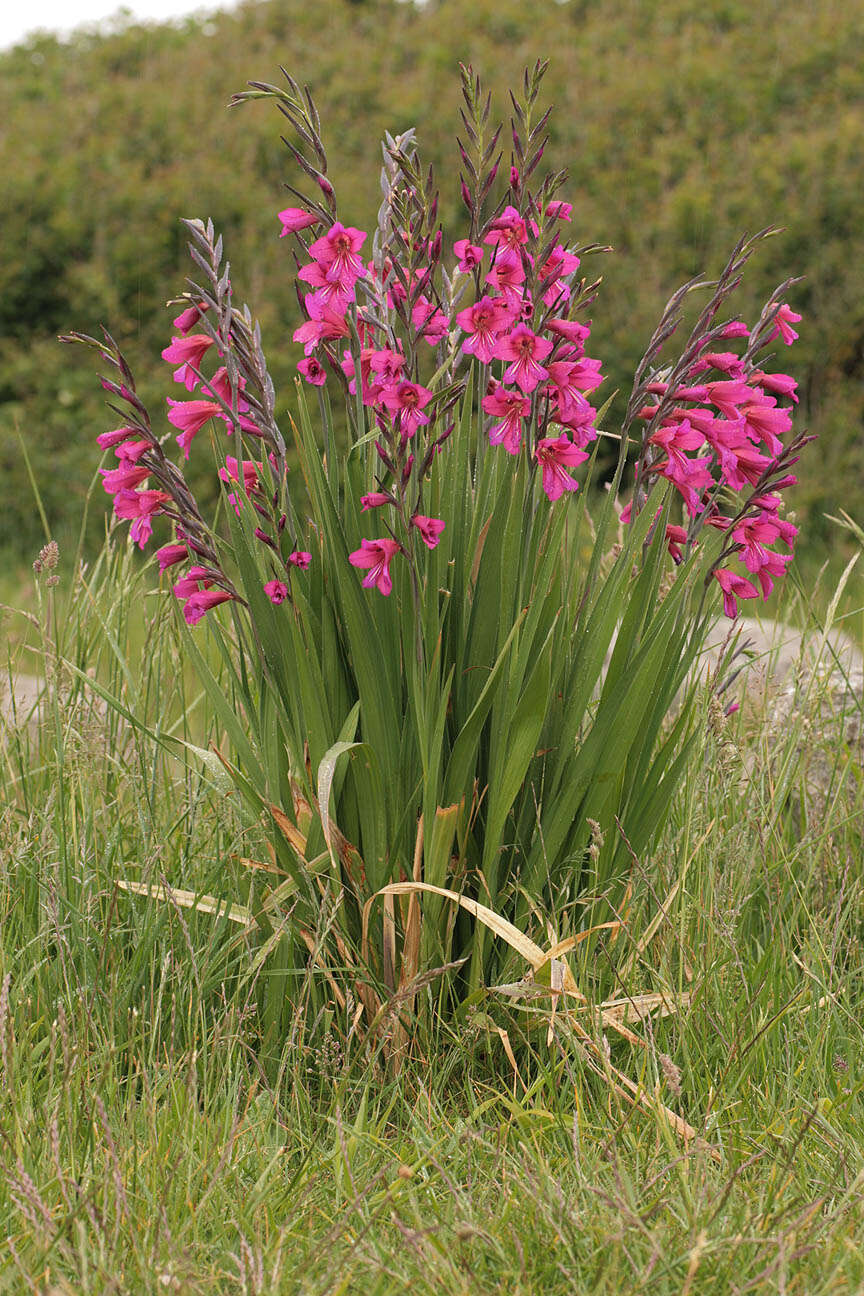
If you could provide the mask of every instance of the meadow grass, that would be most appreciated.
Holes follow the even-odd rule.
[[[256,991],[270,970],[251,934],[221,917],[120,891],[118,880],[166,884],[245,903],[266,855],[265,835],[190,748],[223,742],[184,667],[176,612],[124,553],[104,554],[83,579],[31,600],[30,646],[42,650],[47,683],[37,722],[0,730],[3,787],[0,814],[0,1219],[0,1291],[245,1293],[728,1292],[846,1293],[864,1288],[864,1159],[862,1155],[862,774],[860,760],[825,723],[826,683],[809,682],[781,725],[768,725],[752,704],[730,720],[707,706],[701,762],[683,789],[667,831],[651,857],[634,861],[617,931],[582,943],[571,958],[576,981],[592,1003],[662,992],[673,1011],[641,1023],[641,1048],[582,1013],[581,1024],[647,1096],[641,1108],[627,1103],[606,1074],[589,1068],[572,1019],[560,1007],[551,1023],[547,1002],[488,993],[460,1020],[438,1024],[396,1076],[366,1047],[337,1004],[321,1019],[298,1018],[273,1066],[261,1060]],[[689,1121],[700,1138],[683,1143],[669,1125],[664,1104]],[[11,632],[10,654],[27,649],[27,636]],[[819,754],[819,787],[807,774]]]

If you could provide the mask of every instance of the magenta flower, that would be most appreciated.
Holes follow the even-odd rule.
[[[325,384],[327,375],[325,369],[314,356],[309,356],[298,363],[297,368],[300,373],[309,384],[321,387]]]
[[[508,205],[501,214],[492,223],[490,230],[484,238],[484,242],[488,245],[498,245],[518,251],[520,247],[527,242],[528,236],[526,224],[516,208]]]
[[[389,494],[381,492],[373,492],[361,496],[361,501],[362,511],[367,511],[394,502]]]
[[[121,489],[114,497],[114,513],[119,519],[132,520],[130,531],[130,537],[142,550],[152,534],[152,517],[162,511],[164,505],[170,501],[170,496],[165,492],[157,490],[143,490]]]
[[[368,370],[376,375],[377,382],[374,389],[376,398],[380,393],[381,389],[397,384],[401,381],[405,363],[405,357],[401,352],[388,348],[383,348],[379,350],[363,349],[368,356]],[[361,352],[361,363],[363,357]]]
[[[97,438],[97,443],[102,450],[105,450],[117,446],[128,439],[137,435],[137,429],[130,427],[123,427],[100,434]]]
[[[441,534],[445,527],[444,521],[416,513],[411,519],[411,525],[417,528],[423,541],[430,550],[435,548],[439,542]]]
[[[310,255],[319,265],[329,283],[338,285],[343,293],[352,295],[357,279],[365,276],[366,270],[360,253],[367,234],[353,227],[345,227],[339,222],[335,222],[327,232],[309,247]]]
[[[188,552],[186,546],[182,544],[168,544],[156,551],[160,574],[169,568],[185,560]]]
[[[708,394],[708,400],[727,418],[733,420],[739,418],[739,406],[754,399],[754,390],[741,380],[723,380],[704,384]]]
[[[462,351],[467,354],[473,354],[482,364],[489,364],[495,355],[495,347],[502,330],[508,327],[512,320],[512,311],[505,306],[501,299],[484,296],[473,305],[458,313],[456,317],[456,322],[468,336],[462,344]]]
[[[772,331],[765,342],[773,341],[777,336],[782,336],[783,342],[787,345],[791,345],[800,335],[790,326],[801,321],[803,315],[794,313],[788,304],[782,303],[779,308],[774,318]]]
[[[515,455],[519,453],[521,443],[522,421],[530,413],[530,399],[516,391],[508,390],[498,385],[493,392],[483,398],[482,407],[485,412],[502,421],[489,428],[489,440],[491,444],[503,444],[508,452]]]
[[[783,396],[789,396],[794,403],[798,404],[797,388],[799,383],[790,376],[780,373],[770,374],[760,370],[753,370],[749,376],[750,383],[764,390]]]
[[[572,217],[573,208],[571,204],[562,200],[551,200],[546,207],[546,215],[556,219],[570,221]]]
[[[392,580],[389,569],[389,564],[400,548],[397,542],[387,537],[371,541],[365,539],[361,540],[361,548],[349,554],[349,563],[358,568],[369,568],[368,573],[361,582],[365,588],[376,586],[382,595],[389,596],[392,589]]]
[[[564,302],[570,298],[570,287],[562,281],[579,268],[580,258],[566,250],[563,245],[556,244],[539,272],[540,283],[544,286],[543,299],[548,306],[552,306],[557,302]]]
[[[581,349],[590,334],[590,328],[575,321],[563,319],[552,319],[545,322],[544,329],[558,336]]]
[[[259,484],[258,474],[263,469],[260,462],[244,460],[242,464],[242,472],[244,489],[247,493],[258,488]],[[224,483],[239,482],[241,469],[238,461],[234,456],[226,455],[226,467],[219,469],[218,476]]]
[[[723,327],[719,335],[722,339],[729,339],[749,337],[749,328],[741,321],[732,321]]]
[[[115,455],[122,463],[136,463],[145,453],[153,448],[153,443],[149,440],[127,441],[119,444],[115,450]]]
[[[682,548],[687,540],[687,532],[685,528],[676,524],[666,524],[665,536],[669,553],[676,565],[681,563],[683,556]]]
[[[430,345],[435,345],[446,336],[449,328],[449,318],[421,293],[412,309],[412,321],[419,334]]]
[[[113,495],[122,490],[133,491],[150,475],[150,469],[144,466],[133,464],[122,464],[115,469],[99,469],[103,476],[103,485],[106,492]]]
[[[293,551],[288,558],[288,563],[302,570],[306,570],[310,566],[312,557],[311,553],[306,551]]]
[[[349,336],[349,327],[343,314],[321,299],[319,293],[311,292],[304,298],[303,305],[309,316],[306,322],[297,328],[293,334],[293,341],[304,343],[304,355],[309,356],[321,342]]]
[[[213,339],[205,335],[194,334],[172,338],[171,345],[162,351],[162,358],[169,362],[178,364],[179,368],[174,371],[174,382],[183,382],[189,391],[194,390],[198,380],[190,366],[200,371],[202,361],[205,354],[213,344]]]
[[[264,584],[263,588],[268,597],[273,604],[278,605],[285,601],[289,595],[288,586],[283,582],[277,579],[273,579]]]
[[[766,547],[782,536],[776,518],[764,515],[743,519],[732,531],[733,539],[743,546],[739,558],[748,571],[758,577],[764,598],[768,597],[774,587],[772,577],[783,577],[787,565],[792,559],[792,554],[779,554]]]
[[[694,376],[712,369],[725,372],[730,379],[743,379],[745,375],[741,358],[734,352],[712,352],[704,355],[690,367],[689,374]]]
[[[709,470],[711,456],[691,460],[684,451],[696,449],[704,443],[704,435],[685,418],[681,422],[664,426],[651,436],[650,442],[665,450],[668,457],[650,466],[652,470],[672,481],[684,499],[687,510],[692,517],[704,510],[701,493],[714,482]]]
[[[469,272],[483,260],[483,248],[473,244],[467,239],[455,241],[454,252],[458,259],[458,269],[463,272]]]
[[[552,351],[552,343],[547,339],[539,337],[525,323],[516,326],[510,334],[498,338],[494,352],[495,356],[505,361],[511,361],[503,376],[504,382],[511,383],[515,382],[524,393],[530,393],[535,389],[540,381],[548,377],[548,371],[539,363]]]
[[[190,595],[186,600],[183,611],[185,620],[190,626],[198,623],[209,610],[222,603],[233,599],[233,595],[224,590],[212,589],[199,591]]]
[[[755,484],[770,464],[771,460],[758,452],[747,437],[745,423],[743,419],[734,421],[711,420],[711,426],[705,430],[706,439],[714,450],[718,459],[722,476],[727,485],[734,490],[743,490],[748,483]]]
[[[736,619],[738,610],[737,603],[738,598],[746,600],[758,597],[758,591],[752,583],[742,576],[728,569],[719,568],[712,572],[723,590],[724,612],[731,619]]]
[[[740,415],[745,419],[748,431],[755,439],[764,443],[773,457],[779,455],[783,449],[782,436],[789,432],[792,426],[792,417],[788,408],[777,406],[776,401],[773,397],[763,396],[756,390],[750,389],[754,399],[740,407]]]
[[[191,444],[194,438],[208,420],[222,415],[222,408],[216,401],[206,400],[177,401],[167,398],[167,402],[169,406],[168,421],[181,431],[176,440],[184,451],[185,459],[189,458]]]
[[[407,381],[402,381],[392,388],[384,390],[381,394],[381,401],[399,421],[400,430],[405,437],[412,437],[419,426],[428,424],[430,420],[429,416],[423,412],[424,408],[431,400],[433,395],[430,390],[420,385]]]
[[[202,585],[205,589],[211,587],[213,573],[210,569],[194,564],[189,570],[187,574],[174,584],[173,591],[177,599],[184,599],[197,592]]]
[[[522,295],[521,288],[526,278],[521,256],[508,248],[499,248],[489,271],[484,280],[501,291],[509,301],[520,300]]]
[[[574,467],[588,458],[587,453],[577,447],[564,435],[557,438],[545,438],[538,441],[536,449],[536,458],[542,469],[542,486],[549,500],[554,502],[566,491],[575,492],[579,485],[565,470],[569,467]]]
[[[282,226],[279,237],[284,237],[290,233],[297,232],[322,222],[320,217],[301,208],[287,208],[277,214]]]
[[[178,332],[184,335],[197,325],[201,316],[208,310],[208,304],[202,301],[189,306],[173,319],[173,323]]]

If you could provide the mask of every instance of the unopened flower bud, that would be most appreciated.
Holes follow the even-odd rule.
[[[287,515],[283,513],[280,517],[278,523],[278,531],[281,536],[284,530],[287,523]]]
[[[272,538],[268,535],[260,528],[256,527],[254,531],[254,535],[258,540],[272,548],[277,548]]]
[[[473,212],[473,202],[471,194],[466,182],[462,178],[461,183],[461,195],[464,203],[469,212]]]

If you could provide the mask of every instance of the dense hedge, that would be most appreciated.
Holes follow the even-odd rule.
[[[26,442],[53,527],[76,525],[94,466],[93,438],[106,424],[88,360],[57,345],[57,332],[108,323],[137,367],[145,396],[157,404],[173,385],[159,354],[171,331],[164,298],[180,287],[186,270],[179,216],[211,215],[226,236],[235,285],[257,308],[287,407],[295,354],[289,331],[296,315],[288,244],[277,237],[282,180],[293,178],[273,107],[257,105],[226,111],[227,98],[249,78],[275,79],[280,62],[311,84],[320,105],[343,215],[354,223],[371,225],[377,205],[380,133],[417,125],[425,155],[445,175],[457,122],[459,59],[474,62],[506,110],[505,89],[536,56],[552,57],[545,93],[556,104],[549,158],[570,168],[576,238],[612,243],[616,253],[594,264],[606,277],[594,314],[595,353],[603,357],[610,391],[623,385],[671,288],[698,270],[717,270],[738,233],[778,222],[788,231],[765,247],[754,266],[747,304],[790,272],[807,276],[790,298],[805,317],[793,364],[802,381],[803,418],[822,438],[797,501],[812,514],[809,537],[819,542],[823,511],[841,505],[864,517],[864,201],[864,13],[859,6],[823,0],[604,0],[604,4],[450,0],[425,3],[265,0],[216,17],[172,26],[128,26],[102,38],[81,33],[68,44],[38,37],[0,57],[0,209],[4,214],[0,270],[0,469],[6,490],[0,540],[27,554],[41,534],[18,438]],[[458,191],[450,165],[441,206],[445,223],[459,222]]]

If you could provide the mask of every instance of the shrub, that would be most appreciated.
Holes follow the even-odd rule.
[[[637,369],[620,434],[609,433],[589,396],[601,386],[600,362],[586,355],[586,311],[599,290],[582,265],[600,245],[571,246],[572,206],[559,195],[567,175],[541,172],[548,116],[538,108],[544,66],[537,64],[514,95],[509,168],[478,77],[464,68],[461,191],[468,222],[451,255],[438,222],[436,178],[422,166],[413,132],[384,139],[381,207],[367,263],[367,233],[342,223],[313,98],[288,76],[284,87],[254,83],[234,101],[273,98],[295,133],[290,150],[308,185],[278,217],[294,248],[302,323],[294,437],[303,483],[292,482],[259,329],[249,308],[240,305],[212,223],[186,220],[195,272],[164,356],[192,398],[168,401],[168,421],[187,460],[208,427],[223,491],[216,515],[205,517],[143,403],[115,341],[70,335],[95,347],[111,372],[101,380],[122,425],[98,439],[118,457],[103,483],[142,549],[159,518],[174,530],[157,555],[160,572],[186,567],[173,587],[189,627],[206,618],[231,683],[227,693],[190,630],[185,642],[231,745],[217,753],[252,813],[267,819],[280,885],[250,903],[273,971],[265,992],[265,1022],[275,1039],[299,1007],[298,972],[311,960],[320,974],[301,983],[315,999],[357,1003],[367,1031],[388,1016],[398,1036],[437,994],[448,1011],[489,981],[530,964],[537,979],[577,993],[562,955],[593,922],[613,921],[621,880],[664,823],[698,739],[694,689],[684,689],[720,591],[730,617],[741,600],[768,594],[789,561],[796,528],[781,518],[781,496],[806,437],[791,437],[795,381],[765,368],[768,344],[797,337],[782,283],[751,328],[726,311],[750,255],[772,229],[740,241],[716,281],[689,281],[671,299]],[[617,440],[617,468],[597,517],[585,514],[586,485],[605,439]],[[541,914],[559,939],[553,957],[529,936]],[[696,290],[707,297],[688,330],[685,308]],[[633,470],[633,497],[621,508],[622,481]]]

